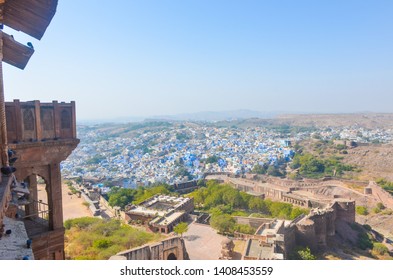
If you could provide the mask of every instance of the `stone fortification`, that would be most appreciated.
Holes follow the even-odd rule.
[[[173,237],[156,243],[144,246],[121,252],[110,258],[113,259],[138,260],[188,260],[189,258],[185,245],[184,240],[179,237]]]

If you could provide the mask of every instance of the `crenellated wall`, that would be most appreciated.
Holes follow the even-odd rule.
[[[8,143],[14,143],[31,142],[51,140],[76,138],[76,127],[75,102],[67,103],[54,101],[51,103],[42,103],[38,100],[26,102],[21,102],[17,99],[12,102],[6,102],[5,106],[7,123],[7,135]]]

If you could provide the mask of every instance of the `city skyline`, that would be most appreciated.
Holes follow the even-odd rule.
[[[392,112],[393,37],[389,34],[393,26],[391,15],[393,4],[389,1],[333,1],[316,3],[311,1],[290,2],[254,1],[192,1],[187,3],[180,1],[120,1],[115,5],[108,6],[92,0],[81,3],[74,1],[60,1],[55,18],[41,42],[9,29],[4,30],[22,42],[32,41],[36,51],[24,72],[4,65],[5,95],[7,101],[17,98],[23,101],[31,100],[31,96],[44,102],[55,99],[61,101],[76,101],[78,120],[84,120],[161,116],[210,111],[215,112],[245,110],[261,112],[321,113]]]

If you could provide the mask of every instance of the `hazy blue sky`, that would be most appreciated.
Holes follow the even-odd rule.
[[[86,119],[172,114],[210,110],[215,111],[246,109],[261,111],[330,112],[353,112],[360,111],[393,112],[393,1],[387,0],[358,1],[328,0],[324,1],[202,0],[155,0],[118,0],[114,1],[92,0],[59,0],[57,12],[43,39],[39,41],[25,37],[12,30],[5,30],[22,42],[32,41],[36,51],[25,70],[21,71],[8,66],[4,67],[6,99],[77,101],[77,118]]]

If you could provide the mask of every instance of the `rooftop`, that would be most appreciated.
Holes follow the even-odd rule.
[[[138,206],[133,206],[127,213],[132,213],[153,216],[157,215],[163,217],[169,214],[168,213],[175,210],[191,198],[179,197],[175,197],[164,195],[157,195],[145,201]]]
[[[31,248],[27,248],[26,241],[29,239],[23,222],[12,219],[5,217],[3,221],[5,226],[4,230],[11,230],[11,235],[4,235],[0,240],[0,260],[22,260],[26,255],[30,260],[34,260],[34,256]]]
[[[283,255],[275,253],[274,249],[274,245],[267,245],[262,243],[261,244],[259,240],[251,239],[250,238],[248,245],[245,256],[257,259],[283,259]]]

